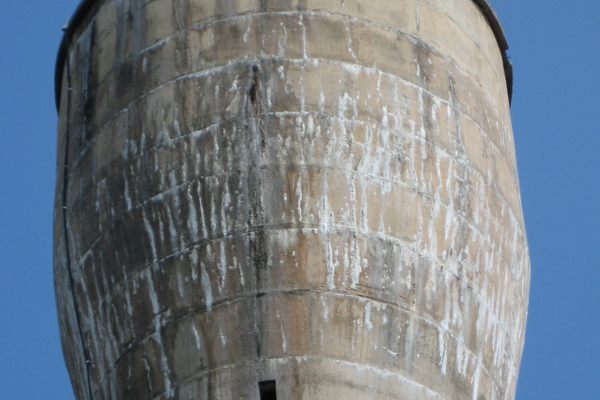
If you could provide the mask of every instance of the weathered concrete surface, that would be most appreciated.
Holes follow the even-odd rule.
[[[259,399],[258,381],[277,380],[277,399],[513,399],[524,337],[529,281],[529,260],[520,202],[504,64],[494,32],[473,0],[106,0],[95,3],[69,43],[60,96],[59,159],[55,233],[55,275],[64,350],[78,398],[113,399]]]

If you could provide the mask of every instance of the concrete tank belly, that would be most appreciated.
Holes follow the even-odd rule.
[[[530,275],[510,116],[511,71],[501,27],[486,0],[99,0],[83,1],[67,28],[57,66],[57,97],[60,115],[55,223],[55,279],[64,353],[78,399],[324,400],[329,399],[514,399],[524,337]]]

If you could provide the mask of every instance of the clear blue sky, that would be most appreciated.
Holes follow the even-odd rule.
[[[511,46],[510,54],[515,66],[515,92],[513,104],[513,123],[516,139],[523,202],[530,245],[533,277],[526,346],[517,396],[518,400],[600,399],[600,199],[600,2],[589,0],[494,0],[494,5],[504,25]],[[2,54],[0,58],[0,248],[2,256],[0,276],[0,391],[4,399],[73,399],[72,393],[61,355],[52,284],[52,211],[55,175],[56,120],[53,90],[54,61],[61,35],[60,29],[76,6],[78,0],[24,0],[3,2],[0,23]]]

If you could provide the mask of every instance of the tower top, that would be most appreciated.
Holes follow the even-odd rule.
[[[61,95],[62,77],[68,45],[73,34],[81,23],[86,19],[91,11],[100,4],[100,0],[81,0],[79,5],[63,29],[64,32],[57,57],[55,73],[55,97],[57,109],[59,107]],[[480,10],[490,26],[496,38],[500,50],[502,54],[509,99],[512,100],[513,78],[512,66],[507,53],[509,47],[503,27],[497,15],[488,0],[472,0]]]

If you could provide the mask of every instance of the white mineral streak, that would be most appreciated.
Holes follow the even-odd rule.
[[[382,113],[382,119],[379,133],[380,139],[380,150],[382,154],[378,155],[377,159],[381,160],[382,164],[381,169],[381,177],[383,180],[382,194],[390,193],[392,189],[392,182],[393,178],[389,156],[390,138],[391,133],[389,123],[390,112],[388,110],[387,106],[383,106]]]
[[[475,372],[473,376],[472,396],[472,400],[479,400],[479,386],[481,377],[482,363],[482,356],[483,355],[479,354],[477,360],[476,366],[475,368]]]
[[[325,247],[325,252],[327,271],[327,287],[331,290],[335,290],[335,272],[337,264],[337,260],[334,254],[332,242],[331,226],[335,222],[331,220],[332,214],[328,202],[328,187],[327,174],[323,174],[322,189],[322,195],[318,202],[319,212],[318,216],[319,226],[319,232]]]
[[[163,325],[160,304],[153,279],[151,269],[146,269],[146,277],[149,297],[152,307],[153,312],[154,330],[153,337],[160,350],[160,363],[163,373],[162,375],[164,379],[165,391],[166,398],[173,398],[175,395],[175,390],[172,385],[171,378],[171,373],[162,337],[162,329]]]
[[[211,234],[215,235],[218,231],[218,224],[217,209],[215,199],[215,194],[211,192],[210,197],[210,222]]]
[[[178,270],[174,272],[176,276],[177,286],[177,290],[180,298],[183,299],[185,298],[185,294],[186,290],[185,291],[186,286],[184,282],[184,277],[182,271]]]
[[[364,318],[365,322],[365,327],[366,327],[368,331],[373,331],[373,324],[371,318],[371,303],[372,302],[369,301],[365,302],[365,310],[364,312],[365,316]]]
[[[368,271],[368,258],[362,258],[361,260],[360,250],[358,245],[358,241],[354,238],[353,243],[352,264],[353,265],[352,270],[353,284],[355,281],[357,286],[359,282],[361,274],[363,270]]]
[[[212,288],[209,275],[208,275],[205,264],[201,260],[200,265],[200,269],[201,277],[200,275],[202,289],[205,297],[205,301],[208,311],[212,311],[213,299]]]
[[[463,343],[458,343],[456,351],[456,364],[458,372],[464,377],[467,376],[470,359],[471,354]]]
[[[152,372],[149,364],[147,358],[144,357],[143,360],[144,366],[146,373],[146,377],[148,384],[149,382],[149,388],[151,392],[152,390],[152,381],[151,376]]]
[[[149,240],[152,253],[153,260],[157,261],[158,257],[156,245],[156,242],[153,229],[146,215],[145,211],[144,211],[142,212],[143,216],[144,227],[148,236],[148,240]]]
[[[178,242],[179,240],[177,228],[176,228],[174,219],[171,207],[167,207],[167,217],[168,223],[169,237],[170,247],[174,253],[178,248]]]
[[[303,172],[301,172],[297,174],[295,189],[295,193],[297,201],[297,206],[296,210],[297,216],[297,221],[299,222],[303,222],[303,212],[302,214],[303,206],[303,197],[302,184],[303,186],[302,176]]]
[[[280,332],[281,336],[282,348],[284,353],[287,353],[287,347],[286,330],[284,326],[284,319],[282,319],[279,313],[280,312],[276,312],[276,317],[279,322],[280,326]]]
[[[441,362],[441,369],[442,375],[446,375],[447,370],[448,358],[448,352],[446,340],[446,332],[448,329],[446,319],[442,323],[442,329],[438,329],[438,339],[439,355]],[[448,311],[446,309],[446,314]]]
[[[279,78],[283,81],[287,80],[286,79],[285,71],[286,71],[284,66],[282,65],[281,65],[277,67],[277,71],[279,74]]]
[[[193,248],[190,254],[190,259],[191,263],[190,267],[191,271],[191,277],[193,282],[196,282],[198,279],[198,268],[199,264],[198,257],[198,250],[197,248]]]
[[[194,339],[194,340],[197,350],[201,351],[203,348],[203,341],[194,323],[192,323],[192,331]]]
[[[163,245],[164,245],[166,240],[165,237],[165,231],[163,219],[163,215],[159,213],[158,218],[158,228],[160,244]],[[158,259],[155,257],[153,257],[153,259]]]
[[[302,42],[303,56],[304,60],[308,60],[309,59],[308,52],[308,48],[307,34],[306,27],[304,23],[304,18],[305,18],[304,14],[299,14],[299,21],[298,23],[301,28],[302,32]]]
[[[123,273],[125,278],[124,283],[124,288],[123,290],[125,298],[126,304],[127,314],[128,312],[129,317],[133,317],[134,313],[134,310],[131,299],[131,294],[129,288],[130,285],[125,266],[123,266]]]
[[[347,43],[347,50],[350,55],[355,62],[359,60],[358,59],[353,49],[352,34],[349,25],[346,25]]]
[[[229,231],[229,225],[228,221],[230,220],[227,213],[230,207],[231,199],[229,188],[226,183],[223,188],[222,200],[220,207],[220,219],[221,231],[226,235]]]
[[[127,211],[131,211],[132,207],[132,202],[129,191],[128,178],[127,180],[126,174],[123,174],[124,180],[124,197]]]
[[[286,25],[285,26],[284,22],[280,22],[280,26],[281,28],[282,34],[279,35],[278,40],[277,49],[278,47],[277,55],[280,57],[284,57],[286,53],[287,44],[288,36]]]
[[[253,20],[252,15],[251,15],[246,18],[246,29],[242,38],[243,38],[243,42],[247,44],[249,36],[252,32],[253,24]]]
[[[107,339],[99,329],[96,318],[95,319],[93,314],[102,315],[102,313],[91,308],[88,314],[83,319],[83,324],[88,326],[87,330],[90,332],[92,338],[91,342],[94,349],[94,353],[99,355],[103,353],[103,357],[98,357],[92,361],[96,364],[100,371],[105,371],[105,364],[113,365],[114,361],[113,350],[110,344],[111,341]],[[84,294],[86,303],[91,305],[89,293],[84,285]],[[103,343],[107,344],[106,348],[108,351],[104,352],[99,350]],[[101,336],[104,340],[100,340]]]
[[[197,200],[198,208],[200,212],[200,217],[199,221],[200,221],[201,232],[202,238],[208,238],[209,235],[207,229],[206,218],[202,200],[202,192],[201,185],[197,185]]]
[[[411,365],[413,361],[413,357],[415,357],[415,326],[416,322],[414,317],[412,313],[410,313],[408,318],[408,323],[406,331],[404,347],[405,349],[405,361],[406,365]]]
[[[233,256],[233,268],[234,270],[239,272],[240,285],[243,287],[245,286],[245,282],[244,265],[239,262],[238,263],[237,257]]]
[[[187,197],[188,213],[187,226],[191,236],[191,240],[194,242],[199,239],[199,234],[198,215],[196,205],[196,201],[192,194],[192,189],[189,185],[186,191]]]
[[[219,274],[219,291],[223,291],[227,280],[228,263],[226,254],[225,243],[224,241],[219,241],[219,259],[217,263],[217,266]]]
[[[325,323],[327,323],[329,320],[329,311],[327,303],[324,295],[321,295],[320,298],[321,302],[321,306],[323,310],[323,318]]]

